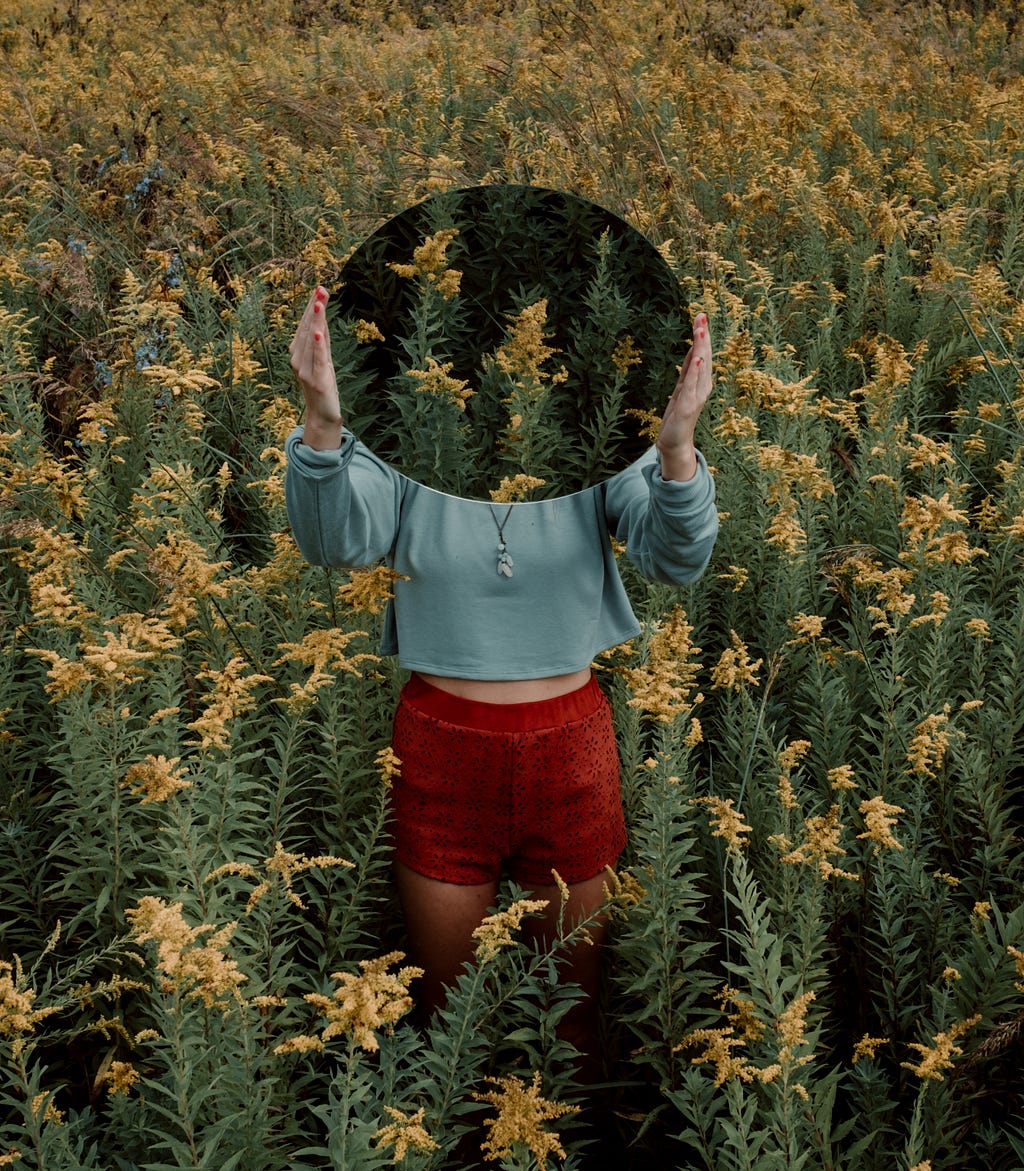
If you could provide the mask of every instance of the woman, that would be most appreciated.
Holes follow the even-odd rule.
[[[411,959],[425,970],[419,993],[427,1013],[437,1007],[473,951],[473,931],[495,902],[501,866],[548,909],[532,927],[553,938],[563,902],[552,870],[569,886],[568,920],[596,916],[590,934],[599,945],[606,930],[600,918],[605,867],[616,863],[625,841],[617,756],[609,706],[590,669],[594,655],[639,633],[612,555],[609,532],[626,543],[627,555],[651,579],[680,583],[699,577],[710,557],[717,531],[713,481],[694,441],[695,426],[712,389],[711,346],[706,315],[697,315],[693,343],[661,421],[655,450],[607,482],[564,497],[500,506],[434,491],[393,471],[344,429],[326,319],[327,291],[318,287],[308,303],[291,345],[291,362],[305,397],[305,424],[288,438],[287,504],[296,541],[311,563],[355,567],[384,557],[400,575],[386,619],[382,649],[411,671],[395,717],[394,749],[403,765],[392,791],[396,880],[407,928]],[[600,946],[574,947],[566,974],[586,993],[567,1021],[566,1034],[582,1053],[596,1057]]]

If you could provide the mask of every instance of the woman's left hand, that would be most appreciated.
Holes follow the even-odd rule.
[[[660,457],[662,479],[683,481],[691,479],[698,469],[694,437],[697,421],[710,395],[712,387],[712,352],[707,316],[701,312],[695,320],[693,344],[680,369],[679,378],[665,410],[656,444]]]

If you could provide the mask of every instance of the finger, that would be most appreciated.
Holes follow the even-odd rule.
[[[290,349],[298,344],[310,331],[314,321],[325,317],[326,304],[328,297],[327,290],[318,285],[308,300],[292,341]]]

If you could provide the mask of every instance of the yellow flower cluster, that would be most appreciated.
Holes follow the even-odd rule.
[[[947,1030],[942,1030],[935,1034],[930,1045],[919,1043],[911,1043],[910,1048],[916,1049],[922,1058],[916,1064],[907,1062],[901,1063],[902,1067],[909,1070],[924,1080],[944,1080],[944,1073],[953,1067],[953,1058],[962,1054],[963,1050],[958,1043],[982,1018],[979,1013],[955,1024]]]
[[[157,755],[149,754],[144,761],[133,764],[128,769],[124,778],[124,784],[129,787],[132,795],[141,797],[141,805],[165,801],[177,792],[191,787],[192,781],[186,779],[187,774],[177,768],[180,761],[179,757],[169,759],[162,754]]]
[[[262,863],[266,876],[252,890],[245,909],[249,913],[271,889],[275,881],[279,882],[285,895],[292,904],[300,910],[305,909],[305,905],[292,884],[294,876],[314,868],[324,868],[337,866],[352,867],[353,863],[338,857],[327,855],[309,857],[285,851],[279,840],[274,847],[274,853]],[[207,883],[225,874],[233,874],[251,878],[257,877],[256,868],[249,863],[229,862],[211,872],[206,879]]]
[[[545,1171],[548,1155],[565,1158],[565,1152],[556,1133],[544,1129],[544,1123],[573,1112],[578,1108],[545,1099],[540,1096],[541,1076],[536,1070],[529,1085],[516,1076],[489,1079],[495,1090],[474,1094],[475,1099],[491,1104],[497,1111],[496,1117],[483,1121],[489,1132],[489,1137],[481,1146],[487,1158],[495,1160],[513,1156],[516,1145],[523,1145],[532,1153],[539,1171]]]
[[[816,866],[823,881],[835,877],[858,881],[860,876],[834,866],[832,859],[845,856],[848,851],[839,843],[843,827],[840,821],[840,807],[834,803],[825,814],[807,818],[804,823],[804,840],[795,847],[784,835],[777,835],[771,840],[783,851],[781,862],[788,864],[802,864]]]
[[[334,682],[339,670],[362,678],[361,664],[380,662],[379,656],[368,652],[359,652],[353,655],[346,654],[349,643],[366,635],[366,631],[344,631],[336,627],[312,629],[299,643],[281,643],[278,648],[284,652],[276,661],[275,665],[293,662],[310,668],[310,674],[303,684],[290,683],[290,697],[284,701],[292,710],[301,710],[317,701],[319,690]],[[368,582],[358,582],[357,587],[368,584],[371,589],[379,585],[381,578]]]
[[[907,759],[912,773],[935,778],[941,768],[948,750],[952,733],[949,727],[950,704],[945,704],[942,713],[936,713],[928,716],[918,724],[907,751]]]
[[[232,721],[255,707],[257,702],[254,693],[261,684],[274,682],[271,677],[255,672],[245,674],[248,664],[243,658],[236,656],[231,659],[221,671],[210,670],[199,673],[198,679],[212,680],[214,685],[205,709],[199,717],[188,724],[189,728],[199,733],[199,748],[204,749],[226,750],[230,743]]]
[[[466,381],[452,377],[450,373],[454,364],[450,362],[439,363],[431,356],[426,357],[426,369],[409,368],[405,373],[416,382],[418,391],[431,394],[464,412],[467,400],[475,393]]]
[[[525,916],[543,911],[548,905],[548,900],[521,899],[514,902],[505,910],[496,912],[484,918],[480,925],[471,933],[477,942],[475,952],[478,963],[484,964],[494,959],[504,948],[512,946],[515,942],[512,932],[518,931]]]
[[[393,263],[388,266],[404,279],[418,279],[430,286],[435,287],[444,299],[448,300],[457,295],[460,289],[462,273],[458,270],[447,268],[447,248],[459,233],[457,229],[444,229],[424,239],[424,243],[414,248],[412,264]]]
[[[711,812],[712,836],[721,838],[726,842],[727,853],[738,854],[747,843],[747,837],[753,828],[744,822],[740,811],[734,808],[734,800],[708,796],[691,800],[691,804],[707,806]]]
[[[330,998],[314,992],[307,994],[304,999],[318,1009],[327,1022],[318,1036],[304,1035],[288,1039],[274,1050],[278,1053],[319,1051],[335,1036],[348,1035],[366,1051],[378,1051],[379,1043],[374,1030],[390,1027],[413,1006],[408,987],[411,980],[422,975],[422,969],[409,966],[392,973],[386,970],[404,957],[403,952],[396,951],[373,959],[360,961],[361,974],[333,973],[331,978],[340,984]]]
[[[546,344],[544,328],[547,320],[547,300],[543,298],[526,307],[509,323],[506,339],[495,352],[494,361],[498,368],[512,379],[517,387],[529,398],[537,398],[542,392],[543,384],[550,379],[554,382],[562,381],[566,376],[564,370],[549,376],[543,368],[546,362],[559,351]]]
[[[905,532],[909,548],[900,557],[920,556],[925,563],[967,564],[974,558],[986,555],[985,550],[970,546],[965,528],[961,527],[949,529],[949,525],[964,526],[970,522],[967,513],[953,504],[948,492],[937,498],[926,496],[905,498],[900,526]]]
[[[26,986],[20,962],[13,963],[0,959],[0,1036],[13,1042],[12,1047],[16,1053],[23,1049],[27,1034],[34,1032],[36,1024],[60,1010],[55,1006],[36,1009],[32,1007],[37,993],[31,988]]]
[[[880,795],[860,802],[859,811],[864,819],[867,829],[862,833],[857,835],[859,839],[864,839],[874,843],[874,854],[878,854],[883,848],[901,850],[904,846],[892,835],[892,827],[897,824],[897,819],[894,815],[906,812],[903,808],[886,802]]]
[[[491,500],[495,503],[510,503],[524,499],[535,489],[541,487],[546,483],[545,479],[523,473],[518,473],[510,477],[504,477],[498,487],[490,492]]]
[[[663,723],[670,723],[680,716],[690,713],[704,698],[696,689],[696,678],[700,669],[700,661],[694,661],[702,651],[690,641],[693,630],[682,607],[676,605],[660,622],[648,641],[646,662],[641,667],[621,669],[633,694],[628,701],[629,706],[637,708]]]
[[[734,630],[730,630],[730,646],[723,651],[718,661],[711,669],[712,686],[717,689],[735,691],[741,691],[748,686],[757,688],[760,684],[755,672],[762,665],[763,659],[752,660],[746,645]]]
[[[408,580],[407,577],[384,563],[370,568],[349,570],[349,581],[338,589],[337,597],[354,611],[377,615],[383,611],[387,603],[393,596],[393,585],[400,580]]]
[[[770,1084],[784,1078],[788,1086],[801,1098],[807,1098],[806,1088],[798,1082],[790,1080],[792,1073],[815,1060],[812,1053],[797,1054],[797,1050],[807,1044],[807,1012],[816,995],[812,992],[806,992],[796,997],[783,1009],[775,1023],[774,1030],[778,1045],[774,1061],[760,1067],[740,1050],[765,1038],[766,1027],[756,1014],[754,1004],[734,989],[726,987],[716,997],[723,1005],[732,1004],[733,1011],[726,1014],[729,1024],[720,1028],[703,1028],[692,1031],[675,1047],[675,1051],[701,1047],[701,1051],[692,1059],[692,1064],[710,1064],[714,1066],[714,1085],[720,1086],[735,1078],[744,1083],[756,1082]]]
[[[239,986],[246,980],[236,961],[225,953],[236,924],[232,923],[218,929],[209,923],[191,927],[183,916],[181,902],[169,904],[159,897],[145,896],[125,913],[132,926],[132,936],[139,942],[154,941],[157,946],[157,966],[165,978],[167,988],[200,1000],[208,1007],[219,1005],[225,1008],[227,1000],[239,998]]]
[[[385,1106],[385,1111],[393,1121],[379,1128],[373,1138],[374,1144],[379,1147],[391,1146],[394,1150],[393,1162],[397,1164],[403,1161],[409,1151],[427,1153],[438,1149],[438,1144],[427,1132],[423,1125],[425,1108],[421,1108],[409,1116],[392,1106]]]

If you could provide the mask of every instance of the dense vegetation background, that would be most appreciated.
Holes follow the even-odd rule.
[[[0,16],[0,899],[0,1165],[51,1168],[464,1168],[474,1147],[505,1168],[595,1166],[617,1140],[619,1165],[696,1168],[1020,1168],[1024,971],[1021,732],[1024,715],[1024,577],[1022,56],[1013,4],[627,0],[620,4],[241,1],[198,5],[14,0]],[[312,283],[334,286],[346,254],[390,214],[433,192],[487,181],[553,186],[601,203],[654,239],[713,328],[719,381],[700,441],[717,473],[723,532],[709,572],[684,591],[644,584],[623,564],[645,634],[599,663],[619,724],[631,843],[609,888],[614,927],[607,994],[608,1081],[597,1131],[572,1061],[553,1029],[571,997],[551,957],[518,943],[519,894],[511,888],[445,1014],[421,1037],[407,1009],[414,990],[390,883],[385,804],[395,669],[374,655],[387,574],[333,574],[304,566],[288,534],[282,502],[282,443],[299,412],[286,345]]]

